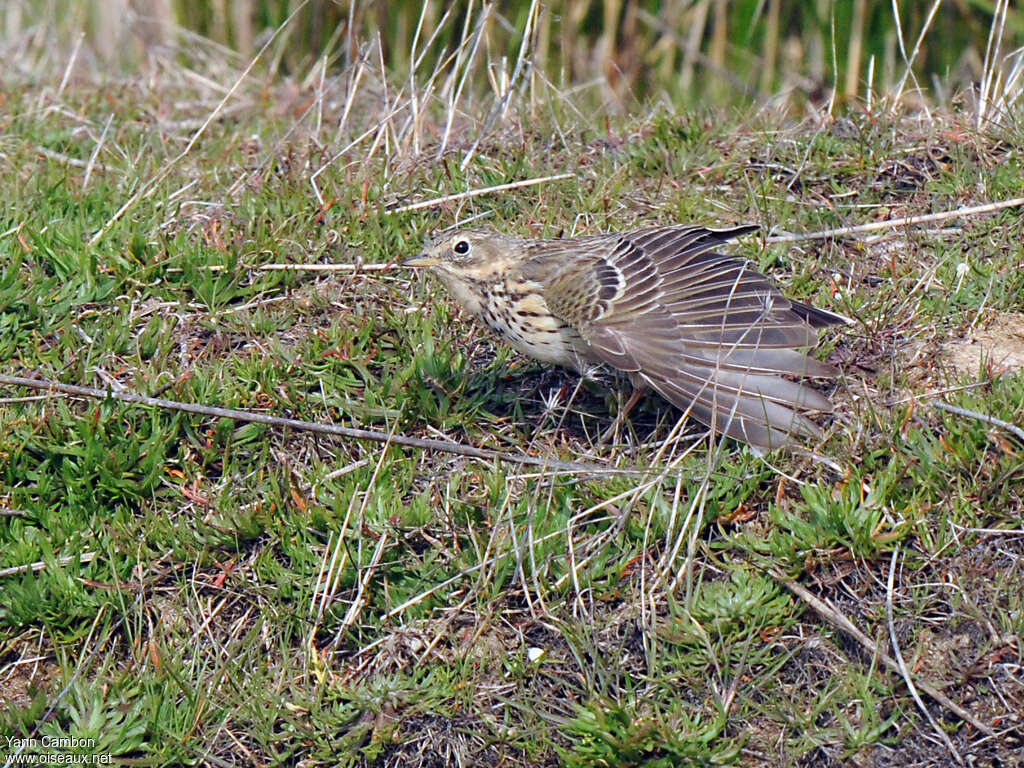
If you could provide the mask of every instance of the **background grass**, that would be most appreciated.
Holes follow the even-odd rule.
[[[359,24],[331,31],[336,47],[296,45],[303,17],[279,29],[253,67],[209,40],[171,27],[145,57],[125,46],[115,67],[91,37],[76,48],[77,7],[55,5],[7,24],[1,106],[0,373],[24,375],[598,465],[606,471],[568,474],[149,408],[6,388],[0,417],[0,733],[30,740],[4,746],[3,754],[50,752],[42,736],[90,739],[68,749],[154,765],[871,765],[1010,765],[1020,761],[1023,461],[1012,431],[932,407],[940,400],[1020,425],[1024,278],[1019,209],[787,245],[751,237],[733,247],[772,273],[788,294],[845,313],[855,324],[823,335],[820,354],[844,368],[826,441],[809,451],[759,458],[729,442],[719,447],[654,396],[644,399],[615,445],[594,445],[616,410],[620,383],[607,374],[591,382],[520,358],[465,319],[434,284],[395,268],[355,269],[415,256],[425,233],[457,222],[546,238],[668,222],[761,223],[766,232],[802,233],[1016,198],[1024,183],[1013,58],[983,71],[986,99],[954,100],[894,87],[841,107],[826,91],[787,101],[684,100],[681,58],[652,61],[622,99],[610,74],[576,91],[570,50],[550,42],[581,7],[579,47],[596,56],[604,29],[593,6],[548,6],[529,22],[552,37],[523,35],[526,16],[491,16],[476,54],[471,12],[435,24],[434,54],[411,66],[410,17],[360,6]],[[900,654],[910,679],[941,689],[974,723],[926,695],[920,707],[880,656]],[[435,197],[567,173],[572,177],[410,208]],[[278,263],[347,264],[335,273],[265,270]],[[868,636],[868,648],[828,622],[843,616]],[[763,83],[730,58],[733,75],[777,93],[778,79]],[[794,581],[826,603],[829,613],[785,585]],[[740,4],[705,5],[731,19]],[[606,4],[618,19],[643,8]]]
[[[3,15],[8,37],[31,36],[41,20],[60,19],[54,31],[69,48],[83,31],[107,65],[135,70],[139,59],[174,46],[183,29],[202,36],[205,47],[215,42],[251,57],[282,26],[267,58],[270,67],[291,75],[311,73],[319,62],[335,68],[350,66],[374,44],[392,72],[433,71],[466,42],[471,43],[464,53],[480,63],[465,72],[477,90],[512,74],[499,71],[504,61],[518,63],[526,54],[530,97],[546,103],[549,88],[574,91],[573,101],[598,100],[622,111],[659,98],[673,103],[726,105],[758,98],[799,110],[828,96],[841,103],[920,86],[944,102],[978,85],[1004,55],[1020,45],[1024,22],[1020,10],[1005,3],[905,0],[889,3],[770,0],[554,0],[544,3],[519,0],[497,4],[411,0],[340,2],[336,0],[110,0],[16,0]],[[226,50],[210,46],[211,55],[224,57]]]

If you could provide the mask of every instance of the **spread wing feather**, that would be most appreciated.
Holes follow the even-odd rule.
[[[551,311],[575,328],[590,346],[596,358],[629,373],[714,430],[765,449],[782,446],[794,435],[817,437],[821,431],[805,412],[832,410],[832,403],[817,390],[786,377],[801,376],[829,377],[837,374],[836,369],[797,350],[815,344],[815,328],[844,322],[846,318],[787,299],[768,280],[745,261],[713,252],[713,248],[757,227],[714,230],[697,227],[667,227],[619,235],[601,235],[572,241],[576,253],[585,248],[584,258],[560,259],[538,254],[535,265],[548,274],[544,297]]]

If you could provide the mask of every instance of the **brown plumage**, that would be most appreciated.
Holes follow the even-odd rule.
[[[434,238],[421,256],[404,262],[408,266],[430,267],[465,309],[481,320],[514,348],[532,357],[583,371],[598,361],[628,373],[636,386],[648,385],[709,428],[760,448],[780,448],[794,435],[819,437],[820,430],[807,413],[832,410],[832,403],[818,391],[789,377],[835,377],[838,370],[799,351],[816,343],[815,329],[847,322],[842,316],[788,299],[745,260],[716,253],[713,248],[757,229],[755,225],[723,230],[676,226],[558,240],[526,240],[471,229]]]

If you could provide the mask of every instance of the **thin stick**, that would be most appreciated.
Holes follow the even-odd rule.
[[[951,405],[941,401],[934,401],[930,403],[932,406],[954,414],[971,418],[1005,429],[1011,432],[1024,442],[1024,429],[1021,428],[1011,423],[989,415]]]
[[[891,229],[898,229],[918,224],[986,213],[1024,205],[1024,197],[998,202],[930,214],[888,220],[853,226],[802,234],[785,234],[766,237],[766,243],[794,242],[817,239],[824,239],[875,231]]]
[[[893,673],[901,674],[899,666],[895,660],[883,651],[863,632],[852,623],[845,615],[776,568],[770,568],[766,571],[777,581],[806,603],[818,616],[837,629],[849,635],[874,657],[880,659]],[[927,681],[917,680],[917,687],[931,698],[986,735],[995,736],[995,731],[951,699],[940,690]]]
[[[349,263],[331,264],[296,264],[274,263],[249,268],[255,271],[304,271],[331,272],[335,271],[368,272],[389,271],[398,265],[394,263],[376,264],[353,264]],[[212,265],[208,269],[213,270],[216,265]],[[218,268],[223,269],[223,265]]]
[[[570,172],[556,175],[525,180],[448,195],[408,205],[386,209],[386,213],[401,213],[435,206],[454,201],[490,193],[526,187],[548,182],[572,178],[576,175]]]
[[[524,465],[537,466],[553,472],[605,474],[630,471],[610,467],[540,458],[491,450],[448,441],[425,439],[374,431],[272,416],[261,413],[214,407],[145,396],[128,392],[106,391],[94,388],[60,383],[40,378],[29,378],[0,375],[0,384],[57,392],[75,396],[102,399],[108,398],[124,402],[244,422],[259,423],[278,428],[289,428],[353,439],[449,453],[487,460],[495,460]]]

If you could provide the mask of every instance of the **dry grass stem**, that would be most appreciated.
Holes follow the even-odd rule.
[[[897,636],[894,617],[893,600],[896,567],[900,553],[900,548],[896,545],[891,556],[886,592],[886,615],[890,641],[894,658],[899,672],[916,705],[955,760],[958,765],[964,765],[963,758],[941,726],[937,723],[922,700],[901,652]]]
[[[388,213],[401,213],[439,206],[447,203],[487,194],[522,188],[545,183],[573,178],[575,174],[571,173],[564,173],[555,175],[535,178],[519,181],[447,195],[416,203],[387,209]]]
[[[1024,206],[1024,198],[1013,198],[1013,199],[952,210],[869,223],[807,233],[774,235],[765,238],[766,244],[796,242],[808,240],[837,238],[852,235],[884,230],[896,230],[924,223],[985,214],[1008,208]]]
[[[30,572],[37,573],[46,569],[48,564],[42,560],[32,563],[0,569],[0,577],[6,577]],[[67,566],[74,562],[81,564],[86,564],[93,561],[98,553],[92,552],[85,552],[77,556],[64,556],[57,558],[55,565],[62,568]],[[25,513],[21,513],[17,511],[0,509],[0,516],[14,516],[23,517]]]

